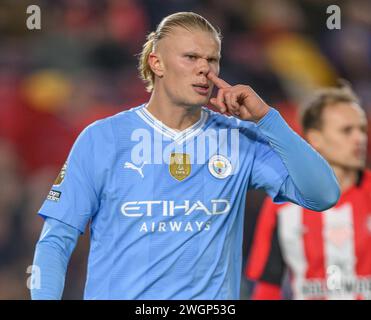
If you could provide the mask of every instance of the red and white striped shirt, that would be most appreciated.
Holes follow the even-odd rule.
[[[321,213],[305,209],[292,203],[274,204],[271,199],[266,199],[257,224],[252,249],[246,265],[246,276],[251,279],[280,286],[286,266],[289,270],[291,287],[294,299],[371,299],[371,171],[366,171],[361,174],[359,183],[343,193],[336,206]]]

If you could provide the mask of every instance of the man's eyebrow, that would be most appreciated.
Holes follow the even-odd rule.
[[[191,55],[200,56],[197,52],[191,51],[187,51],[183,54]]]
[[[188,55],[195,55],[193,56],[201,57],[202,55],[194,51],[187,51],[183,54]],[[218,60],[222,59],[221,58],[221,55],[219,54],[215,54],[217,55],[207,55],[207,58],[212,58]]]
[[[218,60],[222,59],[221,58],[221,55],[219,54],[215,54],[217,55],[209,55],[208,58],[212,58]]]

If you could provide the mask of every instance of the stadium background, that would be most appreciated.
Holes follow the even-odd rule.
[[[26,287],[27,267],[32,264],[34,248],[42,226],[42,220],[36,213],[61,167],[75,138],[84,127],[93,121],[143,103],[149,97],[137,75],[137,57],[146,34],[155,28],[163,16],[178,11],[194,11],[203,15],[221,29],[224,38],[222,54],[221,75],[227,82],[249,84],[268,102],[279,110],[294,129],[300,132],[298,121],[299,105],[314,88],[334,84],[337,76],[350,80],[371,119],[371,2],[367,0],[339,1],[313,0],[210,0],[206,1],[186,0],[76,0],[25,1],[2,0],[0,6],[0,299],[29,299],[29,293]],[[87,233],[81,238],[69,265],[64,295],[64,299],[81,299],[86,271],[86,263],[89,245]],[[258,191],[247,195],[244,254],[248,254],[256,216],[264,195]],[[342,11],[342,30],[327,30],[326,25],[326,7],[332,4],[338,4]],[[35,3],[41,7],[41,30],[30,31],[26,27],[26,7]],[[242,298],[248,298],[250,284],[244,280],[241,288]]]

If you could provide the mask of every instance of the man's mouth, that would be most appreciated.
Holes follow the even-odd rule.
[[[206,83],[199,83],[191,85],[194,87],[195,91],[202,95],[207,95],[209,91],[210,86]]]
[[[364,158],[366,156],[367,150],[366,148],[358,148],[353,150],[353,155],[357,157],[358,158]]]

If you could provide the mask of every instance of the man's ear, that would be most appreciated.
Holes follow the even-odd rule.
[[[161,61],[161,57],[156,53],[153,52],[149,54],[148,61],[149,65],[151,69],[154,73],[156,75],[159,77],[162,77],[163,75],[163,66]]]
[[[306,132],[305,137],[309,144],[311,144],[316,150],[320,150],[323,143],[323,136],[321,131],[317,129],[310,129]]]

